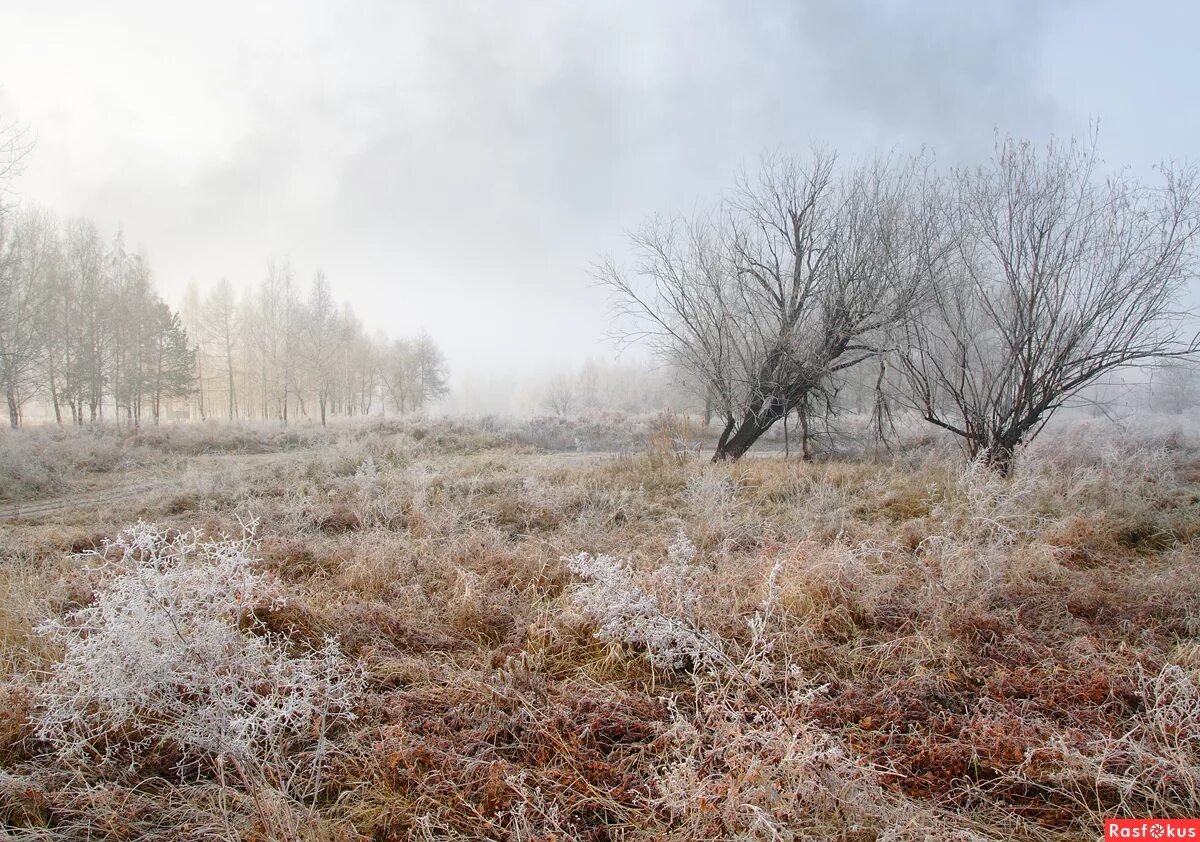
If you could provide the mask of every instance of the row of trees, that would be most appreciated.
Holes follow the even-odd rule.
[[[589,358],[575,370],[558,372],[540,382],[536,388],[541,397],[536,408],[551,414],[563,416],[607,410],[629,413],[657,412],[666,407],[689,409],[696,403],[695,395],[682,387],[672,372],[663,368],[652,370],[641,364],[613,362]]]
[[[40,396],[51,405],[56,421],[95,422],[111,410],[117,419],[138,425],[147,414],[157,422],[167,401],[189,394],[193,385],[194,353],[178,317],[155,292],[146,259],[127,252],[120,234],[107,243],[91,220],[74,219],[61,226],[44,211],[30,209],[0,214],[0,386],[4,393],[10,426],[19,427],[27,403]]]
[[[58,423],[85,424],[107,419],[137,427],[148,419],[157,424],[171,405],[182,417],[269,418],[282,421],[301,416],[327,421],[330,415],[355,415],[384,411],[387,401],[400,413],[418,410],[447,393],[443,355],[428,336],[390,341],[384,336],[368,337],[348,304],[336,305],[328,279],[318,272],[305,299],[298,297],[287,263],[272,265],[260,287],[240,297],[224,279],[202,297],[193,285],[179,314],[156,293],[148,260],[126,250],[121,234],[106,242],[93,222],[76,218],[61,225],[42,209],[9,210],[0,215],[0,389],[4,393],[10,426],[18,428],[31,402],[44,401]]]
[[[127,251],[121,234],[106,242],[93,222],[80,218],[60,224],[42,209],[16,209],[10,188],[31,148],[21,127],[0,123],[0,381],[11,427],[18,428],[31,401],[45,400],[58,423],[85,424],[108,418],[137,427],[147,415],[157,424],[170,404],[181,406],[185,417],[274,418],[286,423],[293,415],[318,416],[366,414],[390,401],[399,412],[416,411],[447,393],[444,357],[428,336],[391,341],[385,336],[368,337],[348,304],[336,305],[328,278],[318,272],[304,301],[298,295],[289,264],[273,263],[259,288],[239,298],[226,279],[202,297],[195,286],[190,287],[181,313],[174,312],[156,292],[147,259]]]
[[[877,396],[875,417],[882,427],[895,403],[917,410],[927,421],[962,438],[970,454],[1006,473],[1016,447],[1034,436],[1063,404],[1109,371],[1194,354],[1200,347],[1180,300],[1195,271],[1200,221],[1200,192],[1193,169],[1162,168],[1160,184],[1146,186],[1125,171],[1102,178],[1094,138],[1089,143],[1052,143],[1043,149],[1014,138],[999,140],[993,159],[979,167],[942,171],[926,158],[839,166],[834,154],[818,149],[808,159],[768,158],[757,178],[744,177],[714,209],[686,219],[651,219],[633,238],[633,263],[602,262],[596,276],[613,291],[622,332],[628,341],[646,340],[665,361],[683,372],[725,422],[714,458],[738,458],[780,418],[829,410],[846,380],[871,362]]]
[[[323,425],[331,415],[355,416],[385,411],[388,403],[398,412],[417,411],[448,393],[446,367],[441,352],[429,336],[392,340],[382,335],[368,336],[349,303],[336,304],[328,278],[318,271],[302,298],[288,261],[272,262],[262,283],[239,297],[230,282],[223,280],[205,293],[193,284],[187,290],[181,314],[189,332],[197,341],[197,376],[196,409],[201,416],[288,421],[299,416],[318,418]]]

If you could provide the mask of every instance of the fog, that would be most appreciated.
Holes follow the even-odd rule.
[[[350,3],[0,0],[0,821],[4,839],[313,842],[472,840],[952,840],[1189,839],[1200,818],[1200,216],[1199,4],[1052,0],[360,0]]]
[[[445,353],[453,384],[487,383],[613,357],[604,292],[594,286],[588,267],[601,255],[622,250],[626,232],[651,213],[687,212],[718,198],[741,166],[753,166],[764,150],[802,151],[816,141],[849,156],[930,147],[943,162],[972,162],[991,151],[995,129],[1035,139],[1082,134],[1099,118],[1105,159],[1143,172],[1160,159],[1187,157],[1200,130],[1190,88],[1200,69],[1193,42],[1200,14],[1191,4],[963,3],[358,3],[204,3],[7,3],[0,33],[0,115],[27,127],[36,145],[15,188],[21,203],[38,203],[61,217],[87,215],[107,233],[122,225],[129,246],[150,256],[158,289],[177,307],[189,280],[209,288],[223,276],[242,289],[263,280],[270,258],[289,257],[302,288],[319,267],[372,333],[432,335]]]

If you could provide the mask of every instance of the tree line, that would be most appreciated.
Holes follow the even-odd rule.
[[[833,152],[817,149],[809,157],[769,156],[756,175],[744,175],[716,206],[689,217],[649,219],[631,238],[632,261],[604,259],[594,271],[614,295],[617,323],[626,341],[646,341],[664,361],[682,372],[724,424],[714,459],[738,458],[781,418],[829,413],[849,379],[874,381],[873,425],[883,434],[897,405],[962,439],[970,456],[1007,473],[1016,447],[1035,436],[1059,408],[1109,371],[1194,355],[1200,348],[1191,315],[1181,303],[1194,274],[1200,223],[1200,193],[1194,168],[1162,166],[1156,184],[1143,183],[1126,170],[1104,175],[1094,136],[1085,141],[1053,142],[1043,147],[1021,139],[999,138],[992,158],[977,167],[940,169],[930,157],[888,157],[844,166]]]
[[[285,423],[300,416],[318,419],[323,425],[331,415],[352,416],[386,412],[388,405],[399,413],[419,411],[448,393],[446,365],[441,351],[428,335],[392,340],[382,335],[368,335],[349,303],[337,304],[327,275],[317,271],[302,298],[288,260],[273,261],[260,284],[239,297],[230,282],[223,280],[204,293],[194,284],[188,286],[182,310],[183,323],[196,341],[196,412],[202,417],[216,416],[231,419],[273,419]]]
[[[441,352],[429,336],[392,340],[382,335],[368,337],[349,304],[336,305],[327,276],[318,271],[305,298],[298,296],[287,262],[272,265],[259,287],[240,297],[225,279],[203,296],[191,285],[181,312],[176,312],[158,295],[147,258],[127,251],[121,233],[107,241],[93,222],[80,218],[60,224],[42,209],[9,210],[0,214],[0,382],[11,428],[20,427],[32,403],[46,404],[56,423],[82,425],[107,420],[137,428],[147,421],[157,424],[173,409],[176,418],[276,419],[285,424],[299,417],[318,419],[323,425],[331,415],[360,415],[385,411],[388,403],[398,412],[414,412],[447,393],[446,369]]]
[[[168,402],[188,395],[194,386],[194,351],[177,314],[157,295],[148,263],[142,256],[127,252],[121,233],[106,242],[93,222],[78,217],[61,225],[43,210],[29,209],[0,214],[0,388],[4,392],[10,427],[20,426],[27,405],[37,397],[47,401],[57,422],[82,425],[108,417],[137,426],[148,416],[158,423]]]

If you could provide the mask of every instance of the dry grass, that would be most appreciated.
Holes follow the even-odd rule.
[[[805,463],[771,458],[713,467],[672,447],[594,461],[547,456],[490,433],[407,424],[361,427],[285,444],[296,452],[254,475],[191,473],[172,496],[57,521],[0,525],[0,652],[7,675],[0,691],[0,821],[28,839],[815,839],[1075,839],[1098,835],[1102,815],[1200,815],[1200,569],[1194,564],[1200,512],[1196,445],[1185,436],[1155,433],[1132,445],[1094,430],[1068,431],[1029,449],[1012,480],[998,480],[930,447],[883,461]],[[181,778],[169,762],[136,780],[103,771],[64,776],[36,735],[40,686],[61,652],[33,631],[38,622],[89,603],[94,585],[69,558],[140,517],[171,527],[233,533],[248,515],[259,518],[261,569],[286,590],[287,603],[258,606],[254,623],[303,649],[333,634],[370,675],[354,723],[340,730],[320,791],[299,799],[206,771]],[[582,552],[620,559],[621,581],[644,601],[603,605],[565,560]],[[645,650],[666,627],[678,642],[696,634],[712,649],[664,658]]]

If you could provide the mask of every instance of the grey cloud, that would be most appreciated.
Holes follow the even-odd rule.
[[[288,252],[304,277],[320,264],[373,328],[426,326],[446,345],[453,365],[517,367],[548,359],[575,359],[604,349],[603,299],[589,285],[586,267],[598,254],[620,247],[622,233],[652,212],[685,211],[716,198],[738,168],[768,149],[806,149],[814,140],[854,152],[932,145],[951,160],[970,160],[990,151],[993,127],[1038,136],[1082,131],[1092,103],[1046,75],[1048,51],[1087,54],[1061,4],[914,2],[769,2],[749,4],[691,0],[671,3],[376,3],[343,8],[289,4],[182,25],[159,6],[126,16],[129,40],[105,55],[105,62],[131,67],[67,66],[68,84],[87,90],[97,74],[116,105],[53,116],[63,106],[44,94],[48,67],[31,52],[19,60],[5,50],[12,33],[0,33],[0,80],[14,116],[63,134],[44,146],[22,189],[55,195],[61,213],[86,212],[110,229],[122,221],[132,241],[146,242],[169,292],[189,279],[256,282],[270,256]],[[138,44],[153,44],[159,56],[179,53],[171,71],[179,92],[140,98],[114,81],[143,70]],[[89,134],[105,138],[101,149],[134,148],[120,163],[88,153]],[[55,32],[52,17],[26,9],[26,31]],[[167,120],[205,129],[194,141],[183,130],[165,147]],[[1115,3],[1102,12],[1116,22],[1126,12]]]

